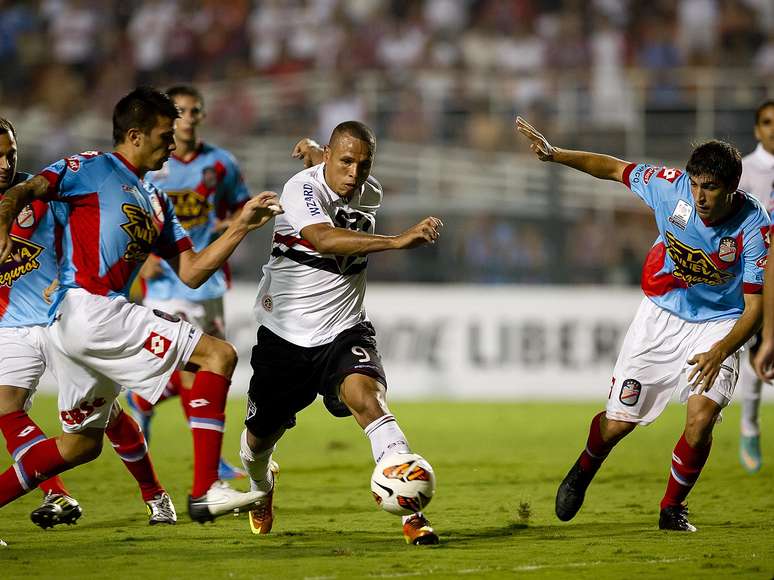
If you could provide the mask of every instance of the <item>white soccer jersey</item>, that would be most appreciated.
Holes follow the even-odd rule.
[[[321,254],[307,241],[301,237],[301,229],[312,224],[327,223],[333,226],[373,234],[375,230],[375,214],[381,202],[382,189],[378,181],[370,177],[359,192],[354,193],[351,200],[347,201],[330,189],[324,179],[324,163],[297,173],[285,185],[280,199],[285,213],[275,218],[271,258],[263,268],[255,308],[257,322],[284,339],[299,346],[312,347],[329,343],[340,333],[367,319],[363,304],[366,285],[367,256],[341,256]]]
[[[763,148],[762,144],[759,143],[754,151],[742,159],[743,171],[739,188],[751,194],[761,202],[769,213],[774,212],[774,156]]]

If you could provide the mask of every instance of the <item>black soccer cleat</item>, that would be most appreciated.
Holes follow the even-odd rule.
[[[48,493],[44,498],[43,503],[37,508],[31,512],[30,517],[31,521],[43,529],[51,528],[59,524],[66,524],[70,525],[75,524],[82,514],[82,509],[77,501],[73,498],[67,495],[62,494]]]
[[[562,481],[558,489],[555,502],[555,511],[558,518],[562,521],[569,521],[575,516],[582,506],[585,496],[586,491],[595,474],[585,472],[580,468],[580,458],[573,466]]]
[[[668,506],[660,510],[659,523],[659,529],[666,530],[688,532],[696,532],[697,528],[690,523],[687,518],[688,510],[686,506],[682,505]]]

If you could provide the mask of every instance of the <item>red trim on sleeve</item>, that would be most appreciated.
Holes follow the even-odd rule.
[[[173,258],[194,247],[190,238],[187,236],[176,241],[175,245],[168,245],[156,248],[154,253],[160,257],[166,259]]]
[[[56,197],[56,191],[58,188],[62,175],[61,175],[49,170],[42,170],[38,175],[44,178],[48,181],[49,185],[47,192],[47,195],[49,198]]]
[[[633,170],[636,166],[636,163],[631,163],[627,165],[622,175],[622,181],[627,187],[631,188],[630,181],[630,175]]]
[[[300,245],[312,250],[317,250],[309,241],[299,238],[292,236],[275,233],[274,236],[274,242],[282,244],[291,247],[295,245]]]
[[[743,283],[743,294],[761,294],[763,289],[763,285],[754,283]]]

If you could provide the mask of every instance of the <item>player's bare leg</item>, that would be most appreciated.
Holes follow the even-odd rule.
[[[370,376],[355,373],[346,376],[339,388],[339,398],[347,406],[358,423],[370,440],[374,461],[378,462],[387,452],[411,452],[407,439],[400,428],[395,417],[390,413],[386,401],[386,387]],[[416,545],[429,545],[439,543],[439,537],[421,511],[402,518],[404,537],[408,543]]]
[[[24,410],[30,391],[23,388],[11,386],[0,386],[0,427],[5,437],[8,451],[12,458],[17,459],[37,440],[45,437],[34,422],[30,419]],[[56,475],[38,484],[44,495],[42,504],[31,513],[31,521],[44,529],[60,524],[74,524],[83,513],[79,504],[69,493],[60,477]]]
[[[608,419],[603,411],[593,417],[590,427],[586,446],[573,466],[563,480],[558,489],[555,502],[555,511],[558,518],[563,521],[569,521],[576,515],[584,502],[586,490],[607,456],[615,445],[636,428],[636,423]]]
[[[221,454],[225,417],[226,400],[231,378],[237,361],[236,351],[231,343],[203,334],[188,362],[189,370],[198,369],[191,391],[190,410],[190,424],[194,446],[194,477],[192,493],[189,497],[189,514],[193,520],[203,523],[230,512],[250,509],[263,499],[264,494],[257,492],[240,493],[232,489],[224,482],[218,479],[218,466]]]
[[[722,407],[714,401],[702,395],[691,395],[688,400],[685,431],[674,448],[671,469],[665,494],[660,505],[659,529],[693,532],[697,530],[687,519],[687,510],[683,502],[698,479],[711,450],[713,429]]]

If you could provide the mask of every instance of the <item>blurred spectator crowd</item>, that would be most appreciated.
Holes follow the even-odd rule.
[[[227,0],[0,0],[0,93],[6,106],[27,107],[41,105],[65,117],[87,107],[109,112],[115,98],[136,84],[166,85],[178,81],[233,83],[223,102],[215,103],[213,114],[225,128],[237,132],[283,129],[292,132],[286,121],[295,120],[308,131],[310,121],[318,123],[321,134],[328,129],[324,115],[335,117],[339,109],[364,112],[363,87],[354,88],[362,70],[379,71],[382,81],[393,85],[389,103],[379,108],[388,118],[369,119],[397,140],[458,142],[461,138],[483,147],[503,145],[485,117],[464,125],[452,120],[484,106],[491,79],[513,78],[504,97],[512,107],[538,115],[552,101],[552,75],[567,73],[584,78],[598,123],[618,124],[627,122],[624,72],[633,67],[653,76],[650,99],[669,105],[681,97],[667,77],[671,69],[687,66],[750,68],[763,77],[774,75],[774,1],[759,0]],[[335,85],[325,100],[331,110],[317,114],[318,101],[285,80],[295,73],[319,73]],[[245,95],[241,81],[250,77],[276,86],[281,93],[280,113]],[[424,113],[429,106],[443,111],[442,122],[434,124]],[[434,73],[414,76],[420,70]],[[483,77],[478,85],[470,78]]]
[[[696,98],[691,82],[675,81],[685,68],[739,72],[766,85],[774,75],[774,1],[765,0],[0,0],[0,95],[4,108],[20,116],[43,110],[48,135],[28,157],[45,162],[76,150],[100,145],[80,142],[70,127],[84,117],[108,120],[115,101],[138,83],[167,87],[180,81],[205,87],[210,127],[226,148],[243,138],[265,135],[313,136],[325,141],[334,125],[346,118],[360,118],[374,127],[379,138],[399,142],[468,147],[482,151],[513,150],[522,145],[514,140],[509,115],[521,113],[566,145],[624,153],[637,122],[664,135],[653,151],[642,145],[635,152],[662,159],[678,159],[693,135],[694,109],[679,119],[666,115]],[[637,283],[639,267],[656,232],[647,214],[587,211],[561,223],[515,215],[458,215],[447,221],[447,243],[418,252],[380,256],[371,261],[374,279],[496,283],[505,282]],[[720,118],[713,129],[721,135],[745,135],[740,148],[750,150],[752,120],[747,113],[764,94],[734,92],[733,97],[744,102],[742,114]],[[414,216],[384,214],[380,230],[387,233],[409,225]],[[561,124],[561,109],[568,107],[587,124]],[[633,98],[631,74],[644,78],[645,97]],[[635,107],[657,113],[635,119]],[[565,91],[567,78],[578,91]]]

